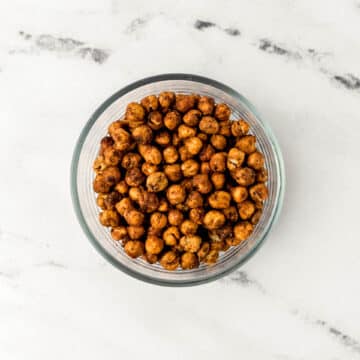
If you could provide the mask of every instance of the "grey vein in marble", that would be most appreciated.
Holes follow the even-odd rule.
[[[215,23],[214,22],[197,19],[194,24],[194,28],[200,31],[203,31],[204,29],[213,28],[213,27],[218,28],[218,29],[223,31],[227,34],[231,36],[240,36],[241,34],[240,30],[239,30],[236,28],[231,27],[223,28]]]

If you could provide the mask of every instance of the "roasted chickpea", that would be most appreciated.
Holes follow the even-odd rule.
[[[251,187],[249,191],[250,196],[255,202],[259,202],[261,203],[265,201],[268,197],[268,189],[262,182]]]
[[[208,199],[209,204],[212,208],[217,209],[225,209],[229,207],[230,206],[231,196],[228,192],[224,191],[216,191],[210,195]]]
[[[113,122],[109,125],[108,130],[108,131],[111,137],[112,137],[115,131],[121,128],[122,128],[122,122],[124,121],[120,120],[118,120]]]
[[[158,260],[158,255],[154,254],[151,254],[145,253],[144,258],[148,263],[153,264],[157,262]]]
[[[159,202],[158,211],[163,212],[168,212],[169,210],[169,205],[166,199],[162,198]]]
[[[193,156],[187,149],[185,146],[183,146],[178,149],[178,150],[180,157],[181,161],[183,161],[183,162],[187,160],[192,158]]]
[[[114,185],[119,182],[121,178],[121,174],[119,168],[114,166],[110,166],[103,170],[101,174],[105,179],[105,181]]]
[[[247,162],[248,166],[256,170],[259,170],[263,168],[264,164],[264,157],[261,153],[256,151],[248,156]]]
[[[149,236],[153,236],[160,237],[162,236],[162,232],[163,230],[164,229],[154,228],[150,226],[147,231],[147,235]]]
[[[164,123],[165,127],[172,131],[174,130],[180,125],[181,121],[181,116],[178,111],[174,110],[173,111],[169,111],[165,116],[164,119]]]
[[[215,189],[218,190],[223,188],[225,184],[226,180],[224,173],[216,172],[211,175],[211,180],[213,184]]]
[[[138,240],[139,239],[145,234],[145,230],[143,226],[128,226],[127,228],[127,232],[130,238],[130,239],[134,240]]]
[[[157,110],[159,105],[157,97],[154,95],[149,95],[142,99],[141,102],[140,102],[143,107],[144,108],[145,108],[147,112],[149,112]]]
[[[120,161],[122,156],[121,152],[113,148],[106,148],[103,155],[104,157],[105,164],[109,166],[114,166],[118,165]]]
[[[97,197],[96,202],[99,207],[103,210],[105,210],[107,208],[105,202],[105,198],[107,194],[102,194],[100,193]]]
[[[137,210],[133,209],[126,212],[125,211],[124,217],[128,225],[135,226],[139,226],[143,224],[144,220],[144,214]]]
[[[184,177],[192,177],[198,173],[199,171],[200,166],[199,163],[192,159],[191,159],[184,161],[181,165],[181,170]]]
[[[162,128],[164,124],[163,121],[163,115],[158,111],[153,111],[149,113],[147,123],[152,130],[158,130]]]
[[[111,237],[116,241],[124,241],[128,240],[128,235],[127,230],[125,226],[120,226],[116,227],[113,227],[111,230]]]
[[[100,146],[99,155],[103,155],[106,149],[111,148],[114,144],[114,140],[109,136],[107,136],[101,139]]]
[[[254,225],[256,225],[259,221],[261,217],[262,213],[262,210],[260,209],[256,210],[255,212],[251,218],[251,223]]]
[[[220,240],[222,241],[218,241],[212,242],[210,244],[210,248],[211,250],[224,251],[225,247],[226,247],[226,243],[225,240]]]
[[[180,211],[176,209],[171,209],[168,214],[168,220],[169,224],[175,226],[179,226],[183,221],[183,213]]]
[[[171,271],[176,270],[176,269],[179,265],[179,259],[175,251],[168,251],[161,257],[160,262],[161,266],[167,270]]]
[[[189,211],[189,216],[190,220],[199,225],[201,225],[202,224],[205,213],[205,210],[201,207],[197,208],[194,208]]]
[[[204,226],[208,229],[210,230],[214,230],[220,228],[224,225],[226,220],[224,215],[222,212],[215,210],[211,210],[205,214],[203,221]]]
[[[184,138],[194,137],[196,134],[196,129],[193,127],[188,126],[184,124],[181,124],[178,128],[178,135],[180,139],[186,139]]]
[[[180,233],[179,229],[175,226],[171,226],[166,229],[163,234],[163,239],[166,245],[171,246],[175,246],[178,242],[180,238]]]
[[[238,218],[238,212],[235,206],[231,206],[226,209],[223,210],[223,212],[227,220],[229,220],[231,222],[237,222]]]
[[[100,173],[108,167],[109,166],[105,163],[105,159],[103,155],[99,155],[95,160],[93,164],[93,170],[98,174]]]
[[[180,164],[173,164],[169,165],[165,165],[164,168],[164,172],[168,179],[173,182],[177,182],[177,181],[181,180],[182,176],[181,168]]]
[[[111,210],[109,209],[113,210],[117,202],[119,202],[121,198],[120,193],[119,193],[116,191],[112,191],[111,193],[107,194],[100,194],[97,199],[97,205],[103,209],[106,209]]]
[[[113,185],[113,183],[112,182],[108,182],[105,177],[101,174],[97,174],[95,178],[93,184],[93,190],[97,193],[109,193]]]
[[[99,218],[100,222],[103,226],[110,227],[115,227],[119,225],[120,220],[119,216],[117,212],[113,210],[105,210],[99,214]]]
[[[163,239],[153,235],[149,235],[146,240],[145,243],[145,248],[147,253],[152,254],[158,254],[162,251],[164,247],[164,243]]]
[[[188,196],[186,200],[186,205],[191,209],[201,207],[203,206],[203,198],[201,194],[197,191],[192,191]]]
[[[226,137],[230,137],[232,135],[231,130],[232,121],[228,120],[229,121],[220,121],[219,123],[220,127],[219,134],[220,134]]]
[[[181,267],[185,270],[189,270],[195,268],[197,268],[199,265],[199,261],[197,257],[194,253],[190,252],[186,252],[182,254],[181,259]]]
[[[191,109],[193,110],[189,110],[183,117],[183,121],[186,125],[194,127],[197,126],[200,120],[202,115],[200,111],[199,110]]]
[[[200,152],[203,145],[202,141],[197,137],[193,137],[185,139],[184,144],[185,147],[188,152],[192,155],[196,155]]]
[[[187,235],[189,235],[196,234],[198,227],[198,225],[192,221],[190,220],[185,220],[180,226],[180,230],[182,234]]]
[[[226,225],[222,227],[211,231],[208,231],[208,235],[212,242],[219,242],[224,240],[229,237],[232,233],[232,226],[230,225]]]
[[[154,228],[162,229],[162,228],[166,227],[167,223],[167,216],[164,214],[160,212],[155,212],[151,214],[150,219],[150,225]]]
[[[202,149],[199,155],[199,159],[203,162],[205,162],[210,161],[211,157],[215,154],[215,150],[213,146],[209,144],[206,144]]]
[[[235,169],[240,168],[244,161],[245,157],[245,153],[242,151],[236,148],[231,148],[228,153],[227,160],[227,167],[230,171],[234,171]]]
[[[247,135],[242,137],[236,142],[235,146],[242,151],[247,154],[250,154],[256,151],[256,137],[252,135]]]
[[[118,202],[115,206],[118,213],[122,216],[123,216],[132,209],[134,208],[133,204],[130,198],[124,198]]]
[[[141,126],[134,128],[132,132],[132,136],[136,143],[141,144],[149,144],[151,141],[153,137],[153,132],[151,128],[147,125],[141,125]]]
[[[210,174],[211,172],[210,163],[208,162],[202,162],[200,168],[200,173],[203,174]]]
[[[231,111],[229,107],[225,104],[223,103],[219,103],[221,104],[217,104],[215,108],[215,112],[214,114],[217,119],[221,121],[226,121],[230,119]]]
[[[203,143],[207,142],[208,138],[208,135],[204,133],[201,132],[197,134],[197,136]]]
[[[126,171],[125,180],[128,185],[133,187],[137,187],[141,185],[145,180],[145,176],[144,175],[139,168],[131,168]]]
[[[127,193],[129,188],[126,182],[124,181],[126,180],[124,180],[120,181],[115,187],[115,190],[121,194],[122,195],[126,194]]]
[[[165,162],[169,164],[173,164],[174,163],[178,160],[179,156],[179,155],[175,146],[167,146],[163,151],[163,157]]]
[[[200,249],[201,241],[202,241],[200,236],[196,235],[187,235],[180,238],[180,247],[181,245],[185,252],[186,251],[194,253],[198,251]]]
[[[154,146],[148,145],[139,145],[138,147],[141,155],[145,160],[145,161],[150,163],[154,165],[158,165],[160,164],[162,160],[162,156],[160,151]]]
[[[141,171],[147,176],[148,176],[158,171],[158,166],[147,162],[144,162],[141,167]]]
[[[214,117],[208,116],[204,116],[200,121],[199,125],[199,129],[204,133],[212,135],[212,134],[216,134],[219,132],[220,126],[218,122]]]
[[[202,261],[206,256],[209,253],[210,249],[210,244],[207,242],[203,242],[201,245],[200,249],[198,250],[197,255],[200,261]]]
[[[215,134],[211,136],[210,141],[214,148],[218,150],[223,150],[225,149],[227,145],[227,141],[225,136],[219,134]]]
[[[131,187],[129,190],[129,196],[132,201],[138,202],[140,200],[142,193],[143,190],[139,187]]]
[[[185,180],[184,178],[180,184],[185,190],[185,191],[189,192],[192,191],[193,187],[193,183],[191,178],[185,178]]]
[[[174,133],[172,136],[172,145],[178,147],[180,144],[182,140],[181,139],[178,134],[179,133]]]
[[[164,172],[156,172],[152,174],[151,174],[147,177],[146,184],[148,191],[153,192],[159,192],[165,190],[168,185],[168,180]]]
[[[210,115],[213,113],[215,105],[214,103],[214,99],[206,96],[201,96],[198,102],[197,108],[205,115]]]
[[[125,243],[124,249],[127,255],[133,258],[136,258],[144,254],[144,244],[140,241],[136,240],[132,240]]]
[[[161,107],[163,111],[164,112],[168,110],[170,106],[174,103],[175,99],[175,93],[171,92],[163,92],[159,94],[159,96],[158,100]]]
[[[137,168],[140,166],[141,161],[141,157],[138,153],[134,153],[130,152],[123,156],[121,163],[121,165],[124,169]]]
[[[238,168],[231,172],[231,175],[233,178],[239,185],[246,186],[252,185],[255,181],[255,172],[253,169],[246,167],[242,168]]]
[[[234,121],[232,123],[231,130],[232,134],[236,137],[241,136],[243,136],[247,134],[249,130],[249,124],[245,121],[241,119],[242,120]]]
[[[214,249],[210,250],[206,256],[205,255],[204,261],[206,264],[211,265],[217,262],[217,260],[219,256],[219,251]]]
[[[256,174],[256,181],[259,182],[266,182],[268,179],[268,171],[264,168],[262,168],[258,170]]]
[[[207,174],[198,174],[194,176],[192,181],[194,188],[202,194],[206,194],[211,192],[212,188],[212,184]]]
[[[240,203],[248,198],[248,191],[246,187],[240,186],[235,186],[237,187],[232,187],[230,190],[231,195],[233,199],[236,203]]]
[[[176,94],[175,99],[175,107],[179,112],[184,113],[193,108],[194,108],[196,100],[196,98],[194,95]]]
[[[145,110],[140,104],[133,102],[129,104],[128,105],[126,109],[125,116],[125,117],[128,122],[129,120],[129,126],[130,128],[134,128],[141,125],[145,122],[144,117],[145,119]]]
[[[182,186],[178,185],[174,184],[176,185],[171,185],[167,190],[167,198],[171,205],[176,205],[184,202],[185,200],[186,194],[185,190]]]
[[[166,147],[166,146],[170,145],[170,144],[172,140],[170,133],[167,131],[166,130],[159,132],[155,137],[155,142],[162,147]]]
[[[244,201],[238,205],[238,209],[240,217],[242,220],[246,220],[251,218],[251,217],[254,213],[256,209],[254,203],[249,200],[246,200]]]
[[[140,210],[146,213],[151,213],[157,210],[159,206],[159,200],[156,194],[152,192],[144,191],[142,191],[139,198],[138,202]]]
[[[219,153],[217,153],[212,156],[210,160],[210,167],[212,171],[217,172],[224,172],[226,168],[227,156],[227,154],[223,152]]]
[[[253,231],[254,227],[250,222],[244,221],[245,222],[238,223],[234,228],[234,236],[229,244],[230,245],[232,246],[240,244],[241,242],[245,240],[250,236]]]

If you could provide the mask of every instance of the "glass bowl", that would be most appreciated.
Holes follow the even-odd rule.
[[[72,199],[78,219],[86,235],[97,250],[111,263],[124,272],[138,279],[159,285],[176,286],[186,286],[204,283],[217,279],[231,272],[246,262],[258,249],[265,239],[278,216],[282,205],[285,181],[282,156],[276,140],[268,125],[262,121],[251,103],[236,91],[221,83],[207,78],[188,74],[165,74],[151,77],[138,81],[127,86],[110,97],[97,109],[85,126],[76,145],[72,161],[71,178]],[[264,205],[263,214],[251,237],[241,244],[221,253],[217,263],[210,266],[202,263],[198,269],[186,270],[167,271],[157,264],[149,264],[141,259],[131,259],[125,253],[120,243],[112,240],[109,229],[102,226],[98,219],[99,210],[96,204],[96,195],[93,190],[92,185],[94,174],[92,167],[93,162],[97,155],[100,141],[107,133],[108,125],[123,116],[128,102],[139,101],[144,97],[150,94],[156,94],[163,91],[172,91],[180,93],[195,93],[212,97],[217,103],[224,102],[230,106],[233,119],[242,117],[251,125],[251,133],[257,136],[257,146],[264,155],[269,176],[268,184],[269,197]]]

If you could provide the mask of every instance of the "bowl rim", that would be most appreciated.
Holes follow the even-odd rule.
[[[100,105],[91,116],[83,128],[79,136],[75,146],[72,158],[70,174],[70,184],[72,201],[76,216],[84,233],[95,248],[105,259],[118,269],[136,279],[157,285],[175,287],[181,287],[198,285],[214,281],[229,274],[247,262],[258,250],[262,245],[279,217],[283,203],[285,188],[285,173],[283,157],[278,143],[271,129],[267,123],[263,121],[255,107],[242,95],[232,88],[218,81],[202,76],[184,73],[167,73],[158,75],[147,77],[129,84],[113,94]],[[140,273],[123,265],[117,258],[106,252],[89,229],[86,223],[85,217],[80,206],[79,196],[77,188],[77,174],[78,164],[82,148],[87,135],[93,125],[104,110],[120,97],[137,88],[148,84],[167,80],[184,80],[197,82],[215,87],[227,93],[246,105],[249,109],[256,117],[263,127],[274,151],[278,173],[279,183],[279,189],[277,198],[275,202],[275,208],[266,230],[259,242],[238,262],[219,273],[203,279],[182,280],[178,281],[158,279]]]

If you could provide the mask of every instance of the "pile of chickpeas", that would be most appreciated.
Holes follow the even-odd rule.
[[[220,252],[242,243],[250,236],[261,216],[264,202],[268,198],[267,182],[267,171],[264,167],[264,156],[256,149],[256,136],[249,134],[249,124],[242,119],[230,121],[231,109],[224,103],[215,104],[212,98],[193,94],[189,95],[163,92],[158,95],[147,96],[139,102],[128,103],[124,119],[111,123],[108,129],[109,135],[101,140],[99,154],[93,165],[96,174],[93,184],[94,191],[98,193],[97,202],[102,211],[99,216],[101,224],[110,228],[113,240],[121,242],[127,255],[133,258],[141,257],[151,264],[159,262],[163,268],[168,270],[197,268],[201,262],[215,264]]]

